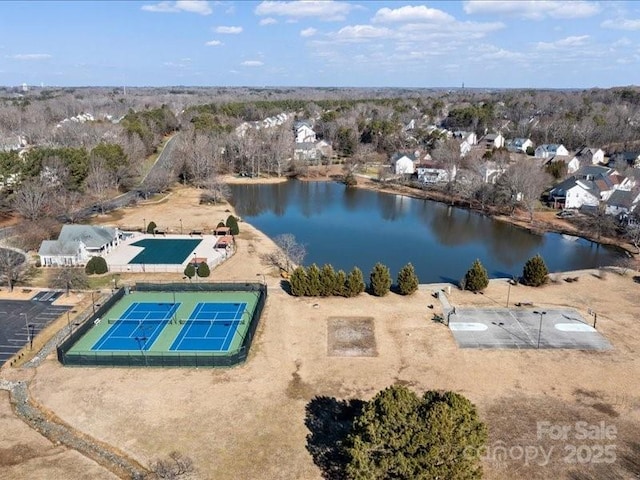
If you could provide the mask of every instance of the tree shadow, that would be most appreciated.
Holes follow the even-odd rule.
[[[640,283],[640,276],[634,276],[633,279],[634,282],[636,283]]]
[[[311,455],[315,464],[320,468],[323,478],[329,480],[341,480],[346,478],[345,468],[348,460],[345,450],[345,442],[355,419],[362,411],[365,402],[359,399],[345,400],[339,400],[333,397],[323,396],[316,396],[306,406],[305,426],[311,431],[307,436],[307,449]]]
[[[292,296],[291,285],[289,280],[283,279],[280,281],[280,285],[284,292],[291,296]]]

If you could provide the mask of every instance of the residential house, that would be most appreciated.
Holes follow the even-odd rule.
[[[415,170],[419,181],[425,183],[446,183],[452,180],[456,177],[457,170],[455,164],[450,172],[442,165],[436,162],[429,160],[424,161],[417,165],[416,164]]]
[[[300,121],[294,123],[295,143],[312,143],[316,142],[316,134],[315,132],[308,123]]]
[[[568,173],[572,174],[577,171],[583,166],[592,165],[604,164],[604,151],[598,148],[594,148],[584,147],[575,154],[568,163]]]
[[[474,132],[454,131],[452,136],[460,141],[460,153],[461,157],[465,156],[471,151],[472,147],[478,143],[476,134]]]
[[[479,144],[483,146],[488,150],[501,148],[505,146],[505,140],[503,136],[499,134],[487,134],[480,140]]]
[[[534,144],[530,139],[526,138],[515,138],[508,141],[506,145],[507,149],[511,152],[517,153],[522,152],[526,153],[528,148],[532,148]]]
[[[480,166],[478,172],[482,178],[484,183],[491,184],[495,184],[498,178],[505,172],[509,165],[501,165],[493,161],[484,161]]]
[[[301,161],[317,161],[323,158],[331,158],[333,155],[333,150],[331,145],[327,142],[323,140],[315,142],[308,142],[296,143],[294,149],[294,159]]]
[[[43,241],[38,252],[43,266],[80,266],[85,264],[91,257],[104,255],[112,250],[115,246],[119,244],[123,234],[116,228],[85,225],[64,225],[57,240],[47,240]]]
[[[415,166],[416,156],[413,154],[395,153],[391,158],[391,162],[394,167],[395,175],[411,175],[415,173]]]
[[[606,167],[596,166],[586,166],[578,170],[574,175],[555,186],[549,193],[550,198],[554,203],[554,207],[562,206],[567,209],[578,209],[584,206],[588,206],[593,207],[598,206],[600,202],[607,201],[620,184],[620,177],[615,170]]]
[[[611,155],[609,161],[609,165],[614,165],[617,163],[624,163],[629,166],[634,167],[640,167],[640,153],[636,152],[624,151],[626,152],[621,152],[615,153]]]
[[[636,210],[638,205],[640,202],[640,189],[635,189],[633,190],[615,190],[607,200],[605,203],[605,213],[616,216],[621,219],[627,218],[629,214]]]
[[[539,146],[535,150],[535,157],[542,158],[549,158],[553,157],[557,155],[565,156],[569,155],[569,151],[561,144],[544,144]]]

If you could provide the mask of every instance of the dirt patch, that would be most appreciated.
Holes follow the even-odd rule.
[[[377,357],[374,321],[372,317],[331,317],[327,319],[327,351],[329,356],[348,357]]]

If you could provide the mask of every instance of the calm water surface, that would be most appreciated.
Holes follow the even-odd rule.
[[[289,232],[307,249],[304,265],[330,263],[337,269],[348,271],[356,265],[362,270],[366,280],[376,261],[388,266],[394,279],[402,266],[409,262],[413,263],[421,283],[459,281],[475,259],[479,258],[492,277],[508,277],[521,274],[525,261],[537,253],[543,256],[551,272],[589,268],[613,264],[620,251],[584,240],[552,233],[537,235],[524,230],[463,209],[453,208],[436,202],[358,189],[348,189],[340,183],[290,181],[285,183],[268,185],[232,185],[233,203],[239,216],[272,238]]]

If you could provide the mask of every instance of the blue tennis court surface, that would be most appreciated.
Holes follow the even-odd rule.
[[[215,303],[203,302],[197,304],[190,316],[186,321],[170,348],[173,351],[218,351],[223,352],[229,349],[239,325],[245,321],[242,317],[247,311],[247,303]],[[251,319],[250,314],[246,320]]]
[[[124,312],[91,349],[96,350],[121,351],[127,350],[132,351],[149,350],[166,325],[171,321],[172,317],[179,307],[180,303],[155,303],[137,302],[130,305],[128,309]],[[110,321],[110,319],[104,319],[101,321]]]

